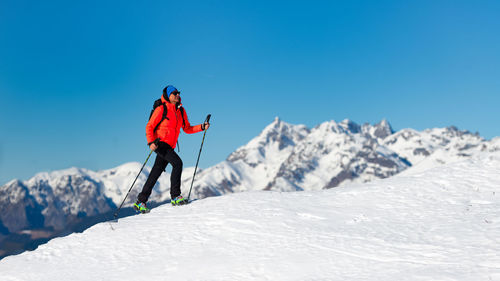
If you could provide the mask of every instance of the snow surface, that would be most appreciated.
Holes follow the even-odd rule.
[[[54,239],[34,251],[8,257],[0,261],[1,280],[472,280],[500,280],[500,153],[491,153],[406,176],[398,175],[391,178],[319,191],[287,192],[247,192],[203,199],[184,207],[159,206],[149,214],[124,218],[115,223],[102,223],[89,228],[85,232]]]

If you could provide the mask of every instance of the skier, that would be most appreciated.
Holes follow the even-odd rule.
[[[187,115],[181,103],[180,93],[173,85],[169,85],[163,89],[163,94],[161,98],[162,105],[155,108],[146,126],[146,136],[150,149],[156,152],[157,156],[154,164],[141,192],[138,196],[137,201],[133,206],[135,210],[144,213],[151,211],[146,204],[154,186],[161,174],[165,169],[169,162],[172,166],[170,193],[172,205],[183,205],[189,203],[181,195],[181,178],[183,163],[181,159],[174,150],[176,146],[181,127],[183,131],[189,134],[195,133],[206,130],[211,126],[208,122],[195,126],[191,126],[188,120]],[[166,115],[163,114],[166,109]]]

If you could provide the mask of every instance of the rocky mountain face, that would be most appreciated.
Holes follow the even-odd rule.
[[[112,218],[112,213],[121,202],[141,167],[140,163],[127,163],[116,168],[97,172],[78,168],[74,168],[48,173],[41,173],[26,181],[14,180],[0,187],[0,257],[27,249],[31,249],[51,238],[76,231],[82,231],[87,227],[98,222]],[[167,176],[161,177],[154,190],[152,196],[157,203],[164,201],[169,192],[169,173]],[[136,183],[126,202],[128,206],[135,200],[149,174],[150,169],[146,166]],[[124,210],[123,215],[130,214],[130,210]],[[192,173],[192,168],[186,170]]]
[[[439,165],[469,157],[480,152],[500,150],[500,138],[488,141],[475,134],[452,127],[417,131],[408,128],[394,133],[389,123],[384,120],[374,125],[367,124],[359,125],[349,120],[340,122],[328,121],[310,129],[303,125],[291,125],[277,118],[255,138],[229,155],[226,160],[210,168],[198,172],[191,197],[198,198],[221,195],[227,193],[260,190],[293,191],[328,189],[354,182],[366,182],[376,179],[386,178],[401,173],[416,173]],[[47,173],[41,173],[27,181],[13,180],[0,188],[0,256],[13,253],[21,249],[28,249],[39,242],[55,236],[81,229],[85,226],[108,218],[121,202],[141,166],[139,163],[127,163],[116,168],[97,172],[75,168]],[[159,178],[150,200],[157,203],[166,202],[169,198],[169,173]],[[151,170],[146,167],[128,198],[126,206],[133,202]],[[187,192],[194,168],[186,168],[183,173],[183,191]]]
[[[478,135],[465,131],[461,131],[454,127],[431,129],[420,132],[408,128],[395,133],[386,119],[374,125],[367,124],[359,125],[349,119],[341,122],[330,121],[323,123],[312,129],[308,129],[302,125],[291,125],[277,118],[264,129],[261,134],[231,154],[225,161],[205,170],[196,177],[194,192],[199,198],[233,192],[253,190],[267,190],[286,191],[327,189],[355,182],[366,182],[376,179],[386,178],[402,172],[413,173],[471,156],[480,152],[498,149],[498,138],[492,141],[487,141]]]

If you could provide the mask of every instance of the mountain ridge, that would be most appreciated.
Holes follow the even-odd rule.
[[[384,119],[374,125],[366,124],[360,125],[348,119],[337,122],[333,120],[324,122],[310,129],[303,125],[290,124],[276,117],[261,133],[229,155],[226,160],[204,170],[199,169],[193,187],[192,198],[202,198],[230,193],[258,190],[293,191],[328,189],[351,183],[362,183],[403,173],[410,174],[447,163],[467,158],[480,152],[500,150],[500,138],[489,141],[467,131],[461,131],[454,127],[428,129],[421,131],[406,129],[394,132],[388,121]],[[12,180],[0,188],[0,228],[0,241],[10,235],[32,229],[45,229],[63,231],[67,225],[114,210],[121,202],[142,164],[135,162],[129,162],[108,170],[96,171],[74,167],[58,171],[39,173],[27,181]],[[157,203],[169,201],[169,174],[167,171],[159,180],[154,189],[150,200]],[[135,200],[150,171],[150,167],[145,167],[127,201],[126,206]],[[190,185],[194,168],[184,168],[182,181],[183,191]]]

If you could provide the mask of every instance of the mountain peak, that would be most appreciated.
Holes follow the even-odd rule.
[[[293,126],[289,123],[282,121],[277,115],[272,122],[267,126],[264,129],[261,134],[262,134],[271,130],[275,130],[284,127]]]
[[[385,138],[390,135],[394,133],[394,132],[391,126],[388,121],[384,118],[378,123],[374,126],[375,128],[374,134],[376,137],[384,139]]]
[[[17,185],[22,185],[22,181],[18,179],[14,179],[10,181],[3,185],[2,187],[9,187]]]
[[[275,117],[272,123],[265,127],[263,131],[246,145],[239,148],[226,159],[231,162],[246,158],[246,161],[252,165],[256,165],[256,164],[264,161],[265,157],[269,157],[269,149],[274,150],[270,147],[276,146],[278,150],[273,152],[277,153],[288,147],[293,147],[296,143],[304,138],[309,133],[309,129],[304,125],[293,125],[283,121],[279,117]]]
[[[303,125],[295,125],[285,122],[278,117],[275,117],[273,121],[267,126],[264,129],[258,137],[267,138],[271,135],[273,136],[277,134],[282,134],[286,135],[295,134],[298,132],[296,131],[309,130]]]
[[[355,134],[360,132],[361,128],[362,127],[355,122],[349,119],[345,119],[339,123],[337,124],[340,126],[350,133],[354,133]]]

